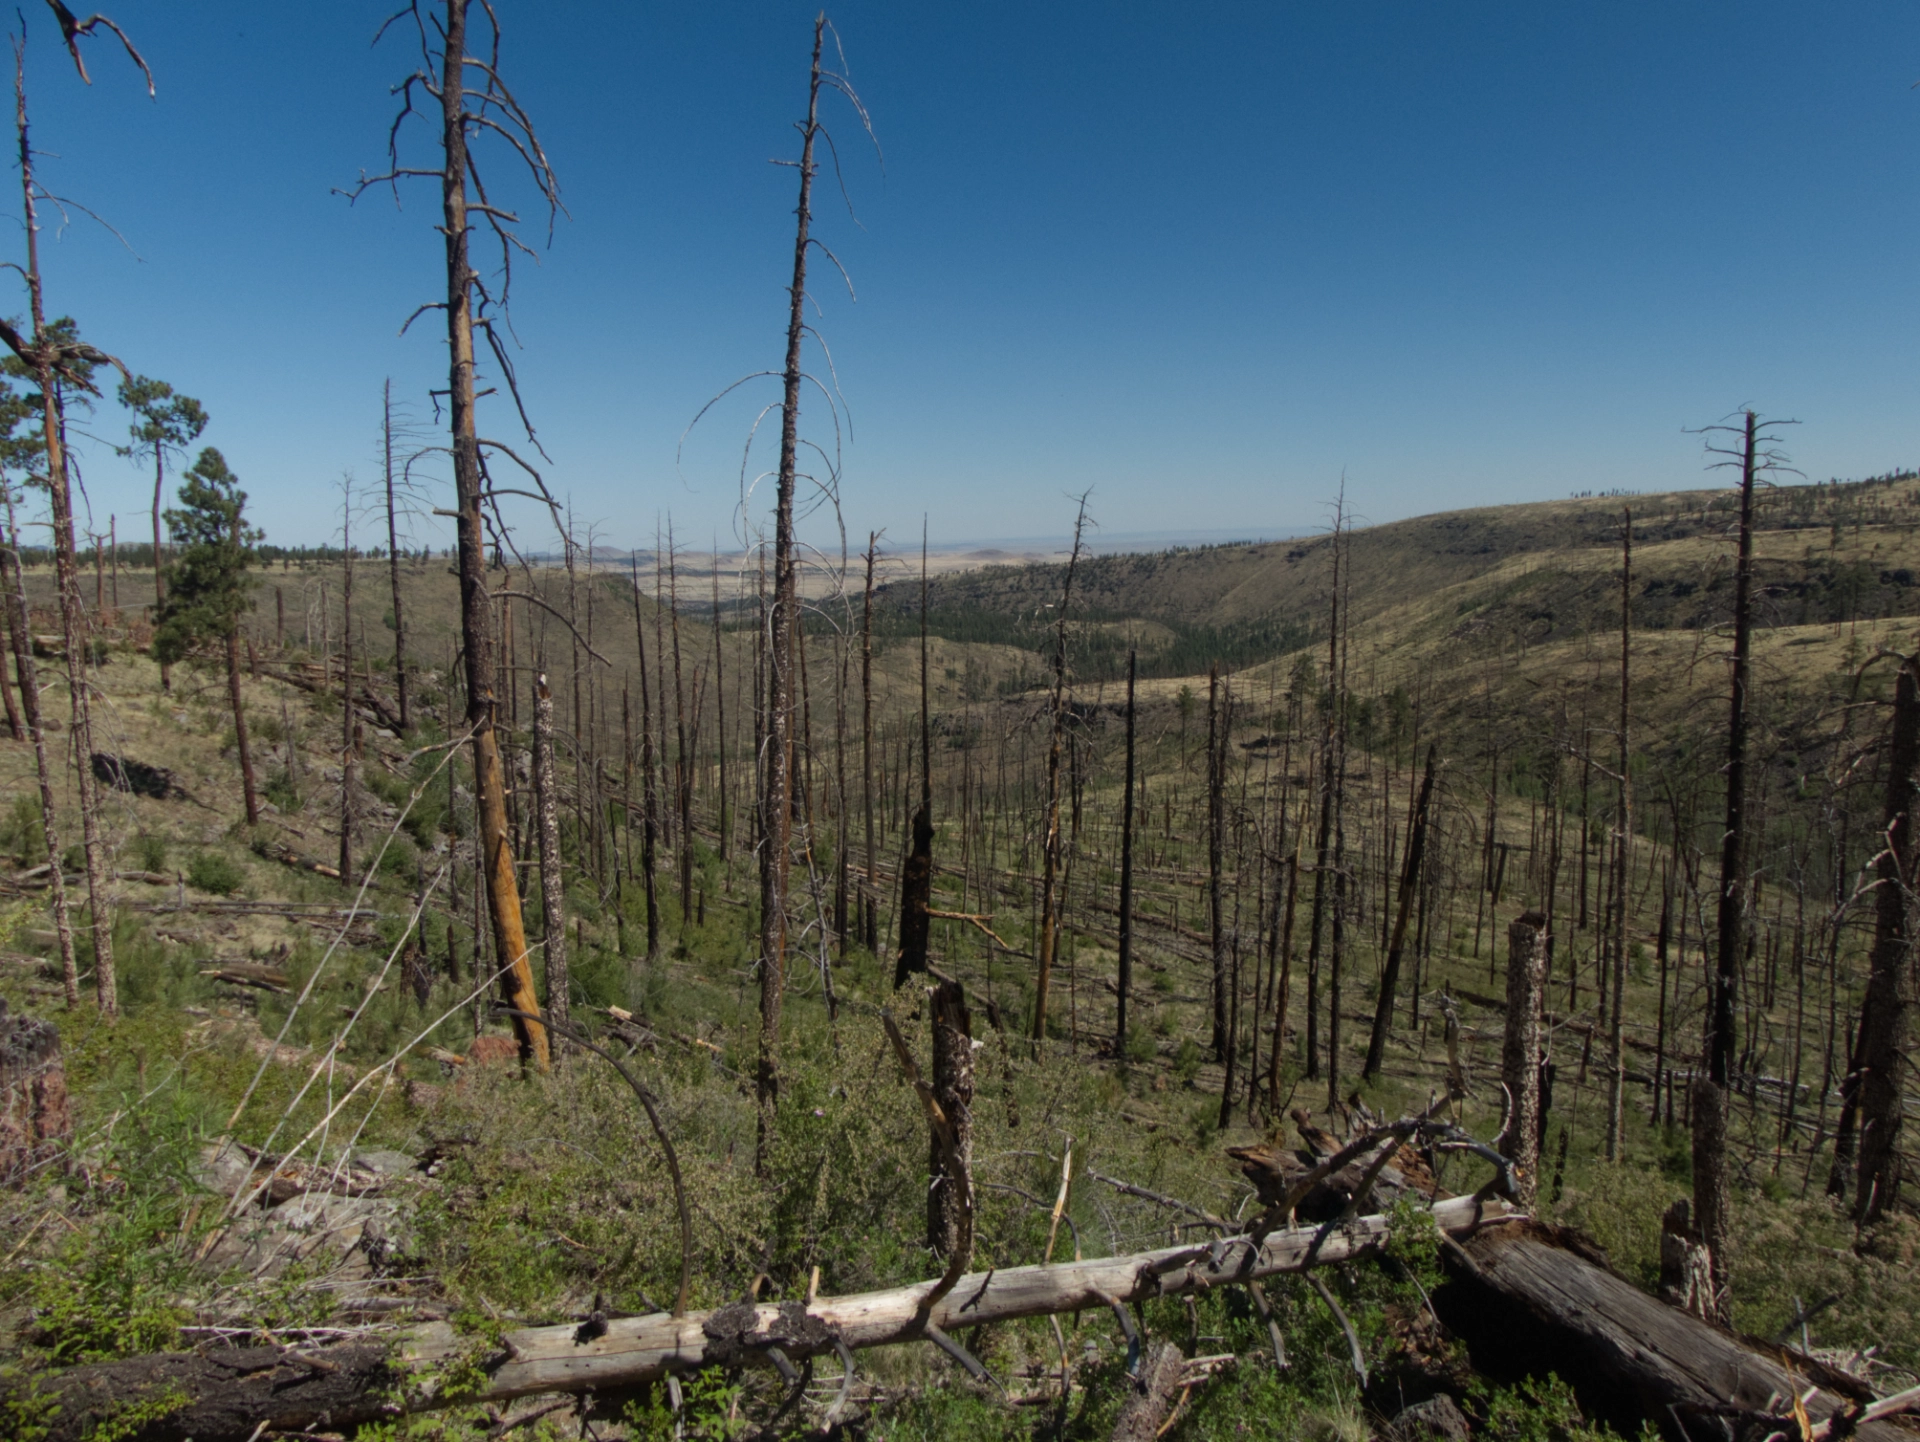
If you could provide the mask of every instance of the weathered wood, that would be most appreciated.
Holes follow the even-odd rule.
[[[1611,1271],[1580,1239],[1554,1228],[1527,1223],[1486,1230],[1444,1253],[1454,1280],[1434,1296],[1442,1319],[1468,1342],[1475,1367],[1496,1377],[1555,1372],[1574,1387],[1584,1409],[1629,1437],[1649,1420],[1672,1442],[1725,1442],[1727,1433],[1714,1409],[1737,1408],[1776,1416],[1813,1383],[1792,1375],[1774,1356],[1724,1330],[1650,1296]],[[1888,1422],[1862,1423],[1855,1435],[1870,1442],[1892,1442],[1913,1435]],[[1807,1404],[1815,1421],[1849,1404],[1823,1391]]]
[[[712,1365],[770,1364],[769,1349],[779,1348],[793,1364],[827,1353],[922,1339],[923,1321],[949,1334],[989,1323],[1103,1308],[1157,1296],[1182,1294],[1375,1253],[1388,1236],[1389,1220],[1376,1215],[1338,1226],[1272,1232],[1250,1257],[1246,1238],[1054,1265],[1004,1268],[966,1274],[921,1317],[925,1298],[940,1282],[804,1303],[736,1304],[712,1312],[614,1319],[592,1329],[573,1324],[512,1330],[492,1349],[437,1322],[395,1336],[385,1350],[365,1343],[293,1353],[258,1348],[162,1355],[84,1367],[11,1384],[12,1395],[36,1386],[58,1406],[46,1442],[79,1442],[101,1418],[173,1389],[182,1405],[138,1431],[136,1442],[247,1442],[261,1422],[283,1430],[335,1427],[448,1404],[433,1391],[431,1376],[455,1358],[477,1359],[486,1379],[458,1400],[498,1402],[542,1392],[590,1392],[630,1388]],[[1432,1215],[1449,1236],[1466,1237],[1515,1218],[1505,1203],[1462,1198],[1438,1203]]]
[[[1536,1191],[1542,1116],[1539,1078],[1541,1058],[1541,1015],[1546,982],[1547,954],[1546,916],[1539,911],[1528,911],[1509,924],[1508,986],[1501,1076],[1511,1101],[1506,1136],[1494,1141],[1515,1164],[1521,1205],[1530,1207]]]

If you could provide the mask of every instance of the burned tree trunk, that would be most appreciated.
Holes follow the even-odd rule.
[[[553,702],[544,669],[535,678],[533,709],[533,778],[537,816],[536,828],[542,889],[543,927],[548,1011],[562,1027],[567,1022],[569,981],[566,933],[564,867],[558,821],[558,801],[553,732]]]
[[[1419,885],[1424,856],[1429,809],[1435,776],[1438,749],[1430,744],[1405,856],[1394,924],[1384,965],[1363,1076],[1368,1081],[1378,1078],[1384,1059],[1384,1050],[1390,1028],[1408,921]]]
[[[1086,513],[1086,496],[1080,497],[1072,549],[1066,569],[1059,611],[1056,619],[1049,746],[1047,762],[1047,788],[1042,829],[1043,877],[1040,908],[1035,997],[1030,1035],[1037,1045],[1045,1039],[1048,999],[1058,931],[1058,889],[1062,847],[1060,828],[1061,766],[1066,719],[1066,624]]]
[[[245,814],[249,826],[259,825],[260,815],[248,727],[241,687],[238,621],[225,639],[226,663],[230,703],[234,715],[237,751],[242,780]]]
[[[1558,1229],[1528,1224],[1497,1228],[1443,1249],[1443,1259],[1454,1280],[1434,1296],[1442,1320],[1466,1340],[1476,1366],[1499,1379],[1554,1372],[1572,1385],[1585,1411],[1629,1436],[1651,1422],[1669,1442],[1722,1442],[1729,1434],[1748,1435],[1737,1419],[1761,1425],[1751,1435],[1779,1431],[1798,1436],[1790,1399],[1809,1392],[1805,1380],[1791,1374],[1767,1353],[1725,1331],[1649,1296],[1607,1269],[1588,1244]],[[1813,1392],[1805,1410],[1816,1423],[1832,1418],[1834,1434],[1888,1442],[1912,1435],[1892,1424],[1867,1420],[1844,1426],[1854,1405],[1822,1388]]]
[[[383,385],[383,416],[382,431],[389,570],[394,622],[394,666],[399,726],[403,732],[410,727],[409,685],[405,649],[405,615],[402,596],[400,550],[398,546],[394,470],[394,437],[390,377]]]
[[[1222,874],[1224,861],[1225,825],[1225,728],[1217,664],[1209,669],[1207,780],[1208,808],[1208,871],[1207,894],[1211,962],[1212,1052],[1232,1072],[1228,1052],[1230,1045],[1227,940],[1223,918]]]
[[[1719,882],[1717,945],[1703,1047],[1706,1067],[1693,1086],[1694,1216],[1709,1252],[1715,1291],[1712,1315],[1723,1323],[1731,1318],[1727,1250],[1732,1225],[1726,1138],[1736,1051],[1736,1005],[1739,971],[1746,943],[1748,894],[1746,870],[1746,783],[1752,614],[1753,493],[1759,458],[1759,424],[1754,411],[1744,414],[1739,462],[1741,473],[1734,607],[1734,635],[1727,748],[1725,813]]]
[[[898,952],[894,982],[897,989],[913,974],[928,971],[930,938],[933,869],[932,776],[928,646],[928,592],[926,542],[923,528],[923,545],[920,620],[920,687],[921,787],[919,804],[912,818],[912,850],[903,868]]]
[[[1920,660],[1902,658],[1897,678],[1889,754],[1883,847],[1877,863],[1876,930],[1860,1024],[1856,1088],[1859,1108],[1858,1179],[1853,1215],[1862,1226],[1876,1220],[1897,1201],[1904,1166],[1899,1144],[1903,1112],[1902,1096],[1908,1012],[1912,1004],[1912,966],[1914,943],[1913,891],[1920,854],[1913,837],[1917,795],[1920,791]]]
[[[1133,837],[1136,782],[1135,771],[1135,751],[1137,650],[1130,647],[1128,660],[1125,736],[1124,787],[1122,810],[1121,856],[1118,900],[1117,1009],[1113,1055],[1124,1064],[1128,1055],[1128,1011],[1132,974],[1133,928]]]
[[[773,590],[767,617],[760,839],[760,1025],[755,1077],[757,1111],[756,1170],[765,1177],[779,1087],[782,1006],[784,996],[793,801],[794,719],[796,692],[796,637],[800,622],[794,522],[803,344],[807,328],[804,317],[816,143],[822,131],[818,105],[824,80],[821,59],[825,12],[816,18],[799,175],[796,227],[782,383],[781,434],[776,486]]]
[[[931,990],[932,1050],[932,1088],[952,1135],[953,1155],[966,1178],[970,1179],[972,1151],[971,1107],[974,1091],[973,1041],[964,987],[957,980],[945,979]],[[961,1210],[967,1205],[970,1180],[957,1179],[949,1173],[947,1155],[937,1136],[930,1140],[929,1184],[927,1202],[927,1244],[938,1258],[951,1258],[962,1243],[965,1220]]]
[[[647,915],[647,957],[649,961],[657,959],[659,946],[659,922],[656,878],[659,792],[657,771],[655,766],[653,718],[641,590],[637,570],[637,560],[630,555],[635,613],[637,653],[642,705],[642,838],[641,853],[643,886]]]
[[[1541,1018],[1547,978],[1548,940],[1544,913],[1531,910],[1510,923],[1506,1018],[1502,1060],[1502,1080],[1511,1098],[1506,1137],[1495,1142],[1514,1163],[1520,1207],[1532,1209],[1537,1189],[1541,1124]]]

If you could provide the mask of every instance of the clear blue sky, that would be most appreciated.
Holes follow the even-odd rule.
[[[1614,487],[1654,490],[1704,482],[1695,427],[1744,404],[1802,420],[1790,448],[1810,477],[1861,475],[1919,461],[1920,12],[1905,4],[846,4],[831,11],[885,152],[884,174],[844,105],[830,110],[860,227],[830,187],[817,199],[818,231],[852,272],[860,299],[820,271],[812,286],[853,417],[843,488],[848,527],[953,539],[1060,534],[1082,488],[1107,532],[1282,532],[1316,526],[1344,467],[1354,507],[1368,520]],[[104,348],[197,396],[274,539],[314,542],[335,531],[340,473],[372,479],[382,377],[424,415],[427,387],[444,383],[444,336],[430,317],[402,340],[399,323],[440,285],[433,191],[347,203],[330,190],[382,165],[391,86],[415,60],[406,35],[368,46],[387,5],[112,2],[158,77],[157,102],[105,41],[88,49],[93,87],[80,85],[43,7],[28,4],[30,97],[48,184],[113,221],[136,255],[81,217],[45,250],[49,303]],[[610,545],[649,544],[657,515],[697,545],[732,526],[741,441],[771,381],[710,413],[677,463],[679,436],[712,392],[781,358],[795,172],[766,163],[795,151],[812,6],[777,3],[578,4],[496,0],[507,30],[503,67],[540,126],[572,216],[515,286],[520,374],[559,490]],[[140,474],[96,446],[84,470],[96,517],[144,513]],[[125,422],[109,405],[94,428],[118,437]],[[802,418],[817,438],[830,434],[817,403]]]

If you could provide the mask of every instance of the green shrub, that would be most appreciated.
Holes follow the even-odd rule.
[[[15,796],[6,817],[0,819],[0,845],[15,857],[18,864],[26,866],[45,844],[41,828],[41,812],[37,797],[25,794]]]
[[[132,842],[132,854],[140,869],[152,872],[160,872],[166,867],[168,856],[168,848],[165,838],[149,832],[143,832]]]
[[[262,787],[262,794],[283,812],[299,810],[302,800],[291,774],[285,767],[274,769]]]
[[[219,852],[200,852],[190,863],[187,873],[188,884],[198,890],[217,896],[229,895],[240,888],[245,879],[245,873],[235,862]]]

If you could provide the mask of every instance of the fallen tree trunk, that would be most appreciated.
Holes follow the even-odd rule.
[[[1793,1398],[1820,1382],[1823,1389],[1806,1404],[1813,1421],[1852,1411],[1856,1402],[1834,1394],[1832,1377],[1790,1373],[1777,1349],[1766,1350],[1652,1297],[1610,1270],[1583,1240],[1555,1228],[1528,1222],[1485,1231],[1444,1252],[1452,1282],[1434,1297],[1444,1322],[1467,1341],[1476,1369],[1502,1379],[1553,1372],[1573,1386],[1585,1412],[1629,1436],[1636,1435],[1643,1421],[1652,1421],[1670,1442],[1719,1442],[1783,1430],[1788,1437],[1801,1435],[1791,1415]],[[1867,1442],[1913,1442],[1915,1434],[1892,1422],[1862,1420],[1851,1433]]]
[[[813,1302],[745,1303],[679,1317],[664,1314],[510,1331],[495,1346],[435,1322],[397,1335],[385,1347],[362,1340],[333,1348],[247,1348],[159,1355],[82,1367],[11,1385],[11,1405],[53,1408],[46,1442],[80,1442],[99,1426],[141,1410],[166,1412],[123,1434],[128,1442],[246,1442],[262,1427],[286,1430],[333,1428],[456,1403],[500,1402],[534,1393],[623,1390],[714,1365],[772,1364],[775,1350],[793,1364],[823,1354],[938,1337],[987,1323],[1108,1308],[1119,1303],[1216,1287],[1342,1261],[1377,1251],[1389,1233],[1388,1219],[1374,1215],[1345,1224],[1275,1231],[1249,1257],[1247,1237],[1106,1258],[967,1274],[922,1317],[921,1303],[937,1282]],[[1503,1202],[1461,1198],[1436,1203],[1431,1214],[1448,1235],[1462,1238],[1515,1217]],[[455,1397],[444,1396],[433,1381],[455,1362],[468,1382]]]

